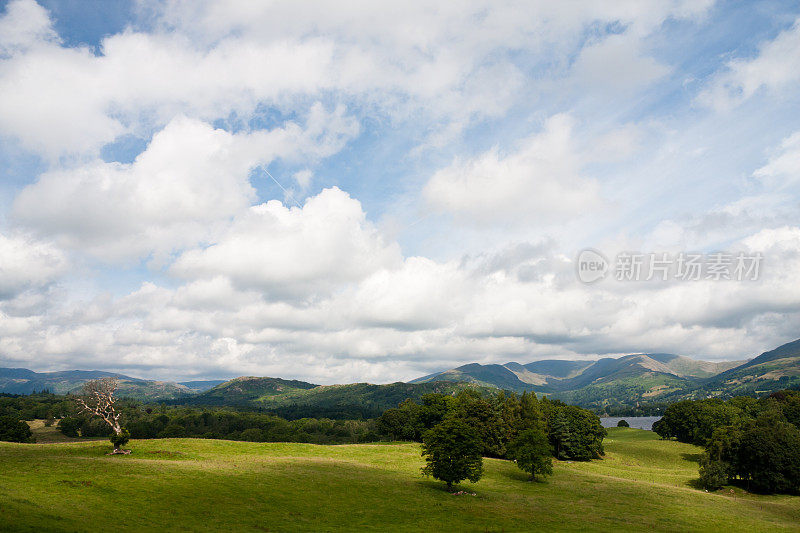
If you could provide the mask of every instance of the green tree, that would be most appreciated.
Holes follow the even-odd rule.
[[[618,422],[617,427],[621,427],[628,428],[630,427],[630,425],[627,421],[623,419]]]
[[[69,416],[60,420],[58,424],[58,429],[66,436],[76,438],[79,436],[78,432],[83,422],[81,419],[74,417],[69,417]]]
[[[711,459],[708,454],[704,454],[701,458],[699,471],[700,477],[700,481],[703,487],[709,490],[715,490],[720,488],[728,483],[731,470],[731,465],[724,461]]]
[[[537,429],[527,429],[519,433],[511,442],[509,446],[509,457],[515,460],[518,467],[524,471],[530,473],[532,479],[536,479],[537,475],[547,476],[552,474],[552,459],[553,451],[548,438],[544,431]]]
[[[7,415],[3,416],[0,416],[0,441],[16,442],[20,442],[24,443],[33,442],[32,433],[27,423],[12,415]]]
[[[800,431],[792,425],[780,422],[767,424],[758,422],[743,433],[738,450],[738,468],[750,487],[757,492],[770,493],[788,493],[800,490]]]
[[[465,479],[476,482],[481,478],[483,471],[482,454],[483,445],[477,430],[463,419],[457,418],[448,418],[435,426],[423,435],[422,454],[425,458],[427,464],[422,470],[423,474],[445,482],[448,489]]]
[[[550,423],[549,432],[550,439],[555,451],[555,456],[559,459],[566,459],[570,457],[573,445],[573,441],[572,436],[567,418],[563,411],[557,410]]]

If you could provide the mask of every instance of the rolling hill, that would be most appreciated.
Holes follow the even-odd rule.
[[[427,393],[451,394],[466,388],[474,388],[485,394],[498,390],[493,387],[482,387],[466,382],[450,382],[446,381],[418,384],[400,382],[380,385],[361,383],[338,385],[316,385],[305,382],[275,378],[243,377],[231,380],[193,397],[175,399],[168,403],[186,405],[246,407],[268,411],[289,419],[309,417],[319,417],[339,419],[356,419],[377,417],[387,409],[395,407],[409,397],[418,401]]]
[[[86,381],[108,377],[118,378],[120,396],[146,400],[162,400],[190,396],[204,391],[223,382],[222,380],[210,381],[194,381],[181,383],[162,381],[145,380],[111,372],[75,370],[55,372],[35,372],[27,369],[17,368],[0,368],[0,392],[14,394],[29,394],[35,391],[48,390],[53,393],[62,394],[78,392]]]
[[[543,360],[527,364],[513,362],[502,365],[496,364],[483,365],[474,363],[419,378],[411,383],[422,383],[434,381],[465,381],[515,391],[555,392],[578,389],[592,384],[607,383],[622,379],[662,375],[676,377],[680,381],[687,378],[703,378],[716,375],[726,370],[741,365],[744,361],[722,362],[700,361],[687,357],[670,354],[657,353],[653,354],[633,354],[617,358],[605,358],[595,361]]]
[[[680,400],[748,394],[757,395],[785,388],[800,387],[800,339],[764,353],[749,361],[709,362],[668,353],[642,353],[590,361],[545,360],[528,363],[484,364],[474,363],[422,377],[407,383],[400,382],[381,385],[362,383],[324,386],[301,381],[267,377],[241,377],[226,381],[204,381],[186,382],[150,381],[102,371],[75,371],[39,373],[24,369],[0,369],[0,392],[24,394],[44,389],[59,393],[74,392],[88,379],[113,376],[120,380],[120,395],[145,400],[197,406],[223,406],[264,410],[292,419],[305,417],[356,418],[373,417],[409,398],[416,400],[431,392],[451,394],[468,387],[488,394],[499,389],[516,392],[529,391],[610,414],[642,409],[641,405],[656,405]]]
[[[746,361],[710,362],[667,353],[630,354],[619,358],[605,358],[594,361],[577,361],[545,360],[527,364],[514,363],[482,365],[471,364],[420,378],[413,382],[421,383],[456,379],[518,392],[527,390],[603,412],[632,408],[642,404],[712,397],[727,397],[744,394],[757,395],[781,389],[800,386],[800,339],[784,345]]]

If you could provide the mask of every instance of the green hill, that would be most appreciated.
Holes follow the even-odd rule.
[[[764,353],[742,365],[722,373],[709,380],[704,385],[704,389],[710,394],[716,396],[726,396],[740,394],[758,394],[787,388],[800,386],[800,340],[796,340]]]
[[[146,380],[115,373],[100,371],[89,371],[77,370],[39,373],[27,369],[15,368],[0,368],[0,392],[15,394],[28,394],[46,389],[53,393],[62,394],[78,392],[86,381],[114,376],[118,381],[118,392],[120,396],[150,401],[155,401],[189,396],[195,394],[203,382],[194,382],[195,388],[173,382]]]
[[[532,483],[510,460],[485,459],[485,475],[478,483],[461,485],[468,494],[454,496],[443,490],[443,484],[420,476],[421,458],[418,444],[387,444],[326,446],[278,443],[264,444],[198,439],[160,439],[130,442],[130,456],[107,456],[109,442],[79,442],[36,445],[0,443],[0,530],[5,531],[372,531],[667,531],[796,531],[800,518],[800,498],[792,496],[757,496],[729,487],[712,494],[696,489],[698,447],[660,439],[652,432],[613,428],[605,441],[605,459],[589,462],[554,462],[554,475],[543,482]]]
[[[413,380],[418,383],[434,382],[438,380],[460,380],[517,392],[526,390],[544,394],[563,401],[594,409],[599,412],[630,409],[640,405],[710,397],[728,397],[739,394],[757,395],[787,388],[800,386],[800,339],[784,345],[746,361],[708,362],[674,354],[658,353],[632,354],[617,358],[605,358],[594,361],[543,360],[523,365],[515,362],[499,365],[470,364]]]
[[[424,395],[430,393],[452,394],[465,388],[474,388],[488,394],[496,389],[489,387],[482,387],[469,383],[440,382],[421,384],[415,384],[399,382],[381,385],[362,383],[322,386],[299,381],[271,378],[241,377],[224,383],[206,392],[190,398],[175,399],[172,403],[187,405],[228,406],[255,408],[266,410],[290,419],[309,417],[320,417],[342,419],[350,418],[355,419],[378,417],[386,409],[395,407],[408,397],[418,401]]]

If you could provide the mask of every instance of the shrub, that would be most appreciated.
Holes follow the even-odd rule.
[[[121,433],[112,435],[110,438],[111,443],[114,445],[114,449],[117,450],[126,444],[127,444],[130,439],[130,434],[127,429],[122,428]]]
[[[621,427],[628,428],[630,427],[630,425],[625,419],[621,420],[617,423],[617,427]]]

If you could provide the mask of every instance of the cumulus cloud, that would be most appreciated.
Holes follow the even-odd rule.
[[[21,235],[5,235],[0,232],[0,300],[4,300],[18,295],[24,291],[33,288],[40,288],[56,280],[64,271],[68,264],[65,254],[51,244],[43,242]]]
[[[276,299],[265,289],[274,286],[273,278],[237,279],[238,271],[193,279],[174,289],[149,283],[127,296],[66,305],[38,318],[6,321],[0,346],[7,360],[29,361],[33,354],[45,354],[53,366],[95,361],[102,356],[114,359],[116,367],[149,376],[168,371],[170,375],[270,374],[304,378],[327,383],[360,380],[386,382],[469,361],[498,362],[556,357],[581,357],[658,350],[723,359],[751,356],[796,334],[800,296],[800,227],[791,226],[757,232],[736,244],[741,249],[765,254],[762,276],[756,281],[724,281],[674,282],[643,288],[635,283],[606,280],[589,288],[575,280],[572,260],[546,246],[514,247],[494,257],[484,256],[445,264],[418,257],[382,265],[335,291],[317,291],[316,299]],[[542,264],[551,275],[526,278],[525,269]],[[282,273],[287,287],[309,286],[307,281]],[[270,273],[277,272],[267,255],[263,268]],[[284,218],[310,216],[283,209]],[[349,201],[343,193],[325,191],[343,202]],[[329,275],[324,269],[313,274],[324,280]]]
[[[43,234],[56,237],[63,246],[84,250],[101,259],[114,262],[147,257],[150,253],[165,254],[192,245],[221,231],[230,219],[250,206],[255,198],[255,191],[249,181],[248,171],[255,166],[268,163],[279,157],[290,160],[301,157],[311,160],[337,152],[347,140],[357,133],[359,125],[345,115],[342,107],[329,113],[320,105],[314,105],[304,126],[292,123],[280,128],[233,134],[194,119],[177,117],[155,135],[145,151],[131,164],[109,163],[97,160],[73,168],[57,169],[44,173],[37,182],[23,189],[15,200],[13,212],[16,221]]]
[[[309,199],[302,208],[286,208],[276,200],[250,208],[244,215],[237,217],[230,228],[211,246],[185,252],[171,268],[174,273],[183,277],[206,277],[227,276],[237,287],[256,288],[274,297],[293,295],[307,296],[318,291],[328,291],[340,284],[359,280],[378,269],[398,264],[401,258],[399,248],[395,243],[387,242],[374,226],[368,222],[359,202],[334,186]]]
[[[525,62],[542,61],[530,55],[546,50],[564,61],[581,47],[582,32],[596,24],[624,24],[631,42],[642,39],[669,18],[693,18],[706,11],[706,2],[643,2],[599,6],[589,2],[577,9],[546,1],[500,5],[491,2],[433,7],[425,2],[390,6],[368,2],[344,5],[339,2],[320,2],[312,9],[298,9],[296,4],[283,2],[255,5],[249,2],[172,2],[151,6],[153,31],[128,30],[103,39],[97,55],[90,48],[65,48],[53,35],[46,12],[32,0],[17,0],[9,5],[0,25],[7,27],[5,53],[0,59],[0,133],[19,139],[27,148],[52,158],[67,154],[91,154],[120,135],[163,125],[178,113],[208,121],[236,114],[247,117],[261,104],[291,109],[293,103],[334,91],[401,121],[425,117],[433,136],[449,131],[458,131],[477,120],[502,114],[523,96],[527,71],[506,56],[527,51]],[[651,60],[637,55],[633,70],[652,76],[657,68]],[[583,69],[597,72],[589,57],[582,60]],[[599,46],[613,46],[614,38]]]
[[[794,87],[800,79],[800,20],[796,20],[790,28],[778,34],[776,38],[761,44],[757,55],[751,59],[738,58],[729,62],[724,70],[719,73],[698,96],[699,103],[722,110],[739,105],[762,89],[775,92]]]
[[[545,224],[564,221],[601,206],[599,183],[581,175],[581,162],[572,138],[573,120],[567,115],[557,115],[548,119],[542,132],[523,141],[517,151],[503,155],[495,148],[477,157],[465,160],[458,159],[449,166],[436,172],[425,186],[423,193],[427,202],[436,209],[453,214],[463,221],[478,224],[494,222],[524,224]]]
[[[89,48],[62,43],[46,11],[31,0],[15,0],[0,17],[0,136],[44,158],[24,169],[26,181],[10,185],[16,195],[0,247],[0,361],[38,369],[102,367],[152,377],[275,375],[319,382],[394,381],[469,362],[529,361],[549,357],[590,357],[634,351],[667,351],[717,358],[743,358],[797,336],[800,241],[796,205],[798,134],[789,133],[768,160],[737,168],[748,189],[706,200],[686,216],[662,201],[689,183],[655,167],[705,150],[704,142],[655,146],[664,136],[674,139],[695,116],[663,117],[680,98],[674,80],[686,67],[655,33],[704,16],[711,3],[693,1],[613,2],[438,3],[319,2],[310,10],[289,2],[209,1],[142,4],[150,16]],[[614,249],[711,247],[719,244],[765,254],[763,277],[756,282],[626,283],[607,280],[587,288],[575,279],[573,244],[598,237],[597,246],[611,256]],[[795,85],[797,24],[760,48],[757,58],[734,60],[708,83],[702,97],[734,106],[764,89],[776,92]],[[254,168],[275,162],[309,198],[296,208],[256,193]],[[394,208],[417,220],[428,211],[437,211],[397,243],[372,222]],[[102,149],[125,134],[150,142],[132,162],[116,162]],[[388,143],[392,168],[364,168],[383,135],[399,137]],[[663,83],[670,104],[640,102],[639,93]],[[589,218],[614,188],[627,204]],[[132,292],[116,282],[116,262],[141,281]],[[165,268],[157,274],[135,265],[150,256]],[[729,185],[730,173],[701,191]],[[79,276],[67,270],[70,259],[84,267]],[[550,116],[533,136],[530,124]],[[324,180],[340,186],[314,191]],[[319,161],[341,154],[324,169]]]

